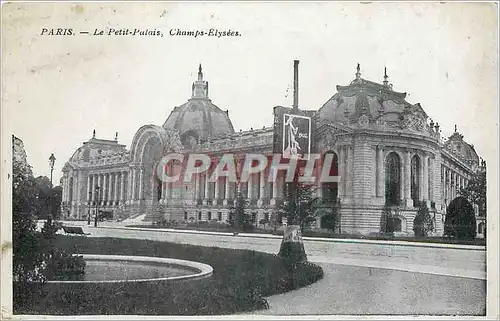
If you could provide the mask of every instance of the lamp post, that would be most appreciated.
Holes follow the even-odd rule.
[[[49,198],[49,210],[48,217],[51,218],[52,214],[52,208],[53,190],[53,185],[52,181],[53,177],[53,171],[56,159],[53,152],[49,158],[50,176],[50,189],[51,187]]]
[[[53,153],[52,153],[50,157],[49,158],[50,173],[50,177],[51,187],[52,189],[53,168],[54,170],[55,161],[56,159]]]
[[[98,212],[99,206],[99,194],[100,188],[98,185],[95,187],[96,197],[96,210],[94,223],[94,227],[97,227],[98,216],[99,210]]]

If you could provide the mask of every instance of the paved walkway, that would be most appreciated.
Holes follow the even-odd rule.
[[[321,265],[326,275],[322,280],[301,289],[269,297],[270,309],[251,313],[267,315],[356,314],[446,314],[461,315],[466,314],[481,315],[485,313],[486,299],[486,251],[472,247],[461,248],[457,247],[422,246],[411,244],[392,244],[386,241],[366,242],[346,242],[342,240],[313,240],[305,238],[304,243],[309,260]],[[113,237],[145,239],[206,246],[214,246],[226,248],[247,249],[277,254],[282,237],[233,236],[222,233],[197,233],[197,231],[185,231],[132,228],[102,222],[99,227],[87,226],[85,222],[67,222],[66,225],[79,225],[93,237]]]

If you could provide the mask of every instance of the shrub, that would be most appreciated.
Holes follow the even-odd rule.
[[[469,201],[464,197],[460,196],[451,201],[451,202],[447,208],[446,219],[445,217],[444,235],[447,236],[459,239],[472,239],[476,237],[476,222],[474,209]]]
[[[423,237],[427,236],[429,232],[433,231],[433,222],[428,209],[425,202],[421,202],[417,214],[414,219],[413,226],[414,235],[417,237]]]

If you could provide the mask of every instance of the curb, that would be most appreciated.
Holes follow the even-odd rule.
[[[431,243],[424,243],[408,241],[396,241],[349,239],[319,238],[321,237],[302,237],[303,240],[307,241],[354,244],[370,244],[387,245],[413,247],[434,248],[482,251],[486,251],[486,246],[466,245]],[[282,236],[268,234],[246,233],[239,233],[235,235],[231,232],[217,232],[188,230],[167,229],[147,228],[125,227],[111,227],[103,226],[98,228],[116,229],[123,230],[129,230],[148,231],[169,233],[190,234],[213,235],[240,237],[258,238],[277,239],[282,239]]]

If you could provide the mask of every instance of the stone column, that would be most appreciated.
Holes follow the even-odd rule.
[[[220,184],[220,178],[218,177],[217,176],[214,185],[214,205],[217,205],[218,199],[219,201]]]
[[[120,189],[120,201],[124,202],[124,190],[125,176],[125,172],[121,172],[120,175],[121,180]]]
[[[161,193],[161,203],[166,203],[166,201],[168,197],[167,195],[168,191],[168,183],[163,181],[163,177],[165,177],[166,173],[166,166],[163,166],[162,170],[162,174],[163,176],[161,179],[161,188],[162,186]]]
[[[201,183],[202,179],[200,172],[199,174],[197,169],[197,172],[195,176],[196,178],[196,195],[195,193],[196,200],[203,198],[201,193],[202,189]]]
[[[270,201],[270,205],[276,205],[277,200],[278,200],[281,198],[279,194],[280,192],[279,186],[280,184],[280,175],[279,171],[276,176],[276,177],[272,183],[272,197]]]
[[[132,177],[132,178],[130,181],[130,201],[132,204],[135,203],[136,197],[135,198],[136,193],[135,192],[137,176],[137,168],[133,167],[130,172]]]
[[[378,146],[377,147],[377,196],[381,199],[383,204],[385,197],[385,176],[384,155],[384,147],[380,145]]]
[[[347,149],[346,168],[346,172],[344,176],[346,177],[346,195],[350,198],[352,198],[353,194],[353,189],[352,191],[353,183],[352,177],[354,161],[353,156],[353,152],[352,147],[348,146],[345,148]]]
[[[114,195],[113,200],[115,203],[118,199],[118,173],[114,173]]]
[[[371,196],[372,198],[376,198],[377,196],[378,182],[377,177],[378,179],[378,161],[377,157],[378,151],[378,146],[373,146],[372,144],[371,149],[371,164],[372,168],[371,169],[372,173]]]
[[[87,189],[86,193],[87,205],[90,200],[91,184],[91,176],[89,172],[87,179]]]
[[[423,158],[421,155],[420,160],[421,158],[419,173],[419,201],[423,201],[424,193],[424,185],[423,181],[424,175],[423,176],[424,169]]]
[[[223,201],[223,205],[228,205],[228,200],[231,199],[232,199],[230,192],[231,192],[230,186],[231,182],[230,183],[229,177],[225,177],[225,196]]]
[[[108,174],[106,173],[104,174],[103,175],[103,183],[101,187],[102,199],[102,205],[105,205],[107,200],[107,196],[108,178]]]
[[[207,205],[209,197],[209,175],[208,171],[207,171],[204,176],[204,194],[203,205]]]
[[[322,187],[323,184],[321,175],[322,173],[322,169],[323,165],[322,162],[323,160],[321,156],[318,162],[319,166],[315,169],[314,174],[316,178],[316,194],[315,192],[316,197],[321,198],[323,194]],[[339,162],[338,175],[341,176],[339,181],[338,184],[338,193],[339,197],[342,197],[341,192],[341,184],[343,184],[344,176],[343,178],[340,169],[340,155],[339,157]]]
[[[428,180],[429,173],[429,169],[428,162],[429,156],[426,154],[424,154],[422,158],[423,160],[423,178],[422,182],[423,190],[423,195],[422,197],[424,201],[428,201],[429,199],[429,193],[428,195],[429,188],[428,190],[429,184],[429,178]]]
[[[451,194],[451,177],[449,169],[446,169],[445,167],[446,175],[446,197],[447,201],[446,206],[448,205],[451,197],[450,192]]]
[[[402,159],[400,163],[400,190],[399,197],[402,202],[404,202],[405,184],[405,168],[404,159]],[[402,203],[401,205],[403,205]]]
[[[344,174],[345,174],[345,147],[343,146],[339,146],[339,159],[338,174],[340,177],[340,182],[338,183],[339,189],[339,195],[341,199],[345,196],[345,192],[346,178]],[[319,174],[320,176],[321,172],[321,170],[320,169]],[[321,187],[321,183],[319,186]]]
[[[406,206],[412,206],[411,193],[411,153],[409,150],[405,152],[404,157],[404,162],[405,166],[404,167],[405,171],[404,188],[404,197]]]
[[[251,199],[252,200],[254,195],[253,191],[253,187],[254,187],[253,181],[255,174],[250,174],[247,183],[247,197],[251,203]]]
[[[140,168],[139,183],[139,193],[138,197],[139,201],[142,201],[143,197],[143,177],[144,169],[142,168]]]
[[[91,201],[94,202],[95,200],[95,187],[97,184],[97,178],[96,174],[95,174],[90,175],[92,176],[92,180],[91,193]]]
[[[104,202],[105,196],[104,192],[105,192],[106,175],[105,173],[100,175],[100,182],[99,187],[100,187],[99,191],[98,200],[102,203]]]
[[[455,171],[454,176],[454,198],[458,197],[457,196],[458,180],[458,175]]]
[[[113,174],[111,173],[109,173],[108,192],[108,205],[112,205],[112,201],[113,191],[112,189],[113,185]]]
[[[450,198],[449,202],[450,201],[454,199],[454,175],[453,171],[450,170],[450,185],[449,183],[450,189]]]
[[[263,205],[265,193],[265,184],[266,182],[265,177],[265,173],[266,172],[262,171],[258,174],[260,179],[259,184],[259,194],[258,205],[261,206]]]
[[[429,201],[434,201],[435,203],[434,194],[435,194],[434,189],[434,185],[435,169],[434,158],[430,157],[429,158],[429,192],[428,197]]]

